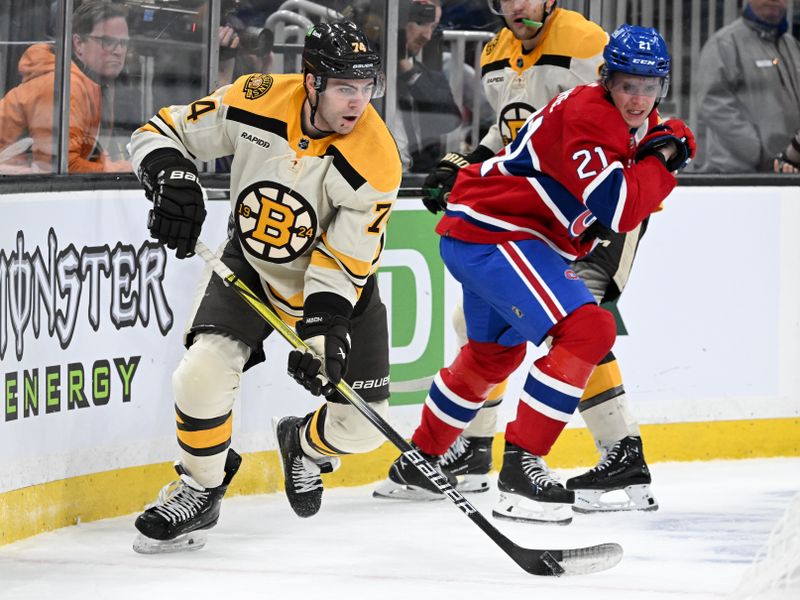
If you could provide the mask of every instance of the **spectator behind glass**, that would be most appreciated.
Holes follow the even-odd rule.
[[[444,0],[442,4],[442,17],[441,21],[445,29],[462,30],[496,31],[499,23],[496,17],[489,9],[486,0]]]
[[[787,145],[791,132],[800,127],[800,43],[787,32],[787,0],[750,0],[739,18],[713,35],[702,50],[697,71],[699,122],[707,125],[704,154],[707,162],[701,169],[708,172],[736,173],[773,170],[773,159]]]
[[[110,160],[100,140],[110,135],[113,119],[113,83],[124,67],[128,43],[128,28],[123,7],[98,0],[92,0],[82,4],[73,14],[72,61],[70,73],[68,172],[130,171],[130,162]],[[53,106],[56,57],[50,44],[34,44],[26,50],[18,64],[23,83],[8,92],[0,104],[0,174],[53,172],[55,152],[53,137]]]
[[[440,1],[418,0],[403,0],[400,9],[400,23],[406,23],[399,37],[398,91],[398,112],[391,129],[399,148],[404,171],[427,172],[438,160],[442,152],[441,137],[461,124],[461,112],[454,100],[447,79],[442,70],[428,65],[421,60],[421,53],[431,40],[441,17]]]
[[[267,2],[256,0],[224,0],[218,37],[219,45],[219,68],[217,85],[221,86],[231,83],[244,74],[270,72],[272,65],[272,51],[274,36],[272,31],[263,27],[267,17],[275,11],[281,3]]]

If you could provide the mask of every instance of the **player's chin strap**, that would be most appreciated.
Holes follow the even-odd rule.
[[[548,576],[590,574],[611,568],[622,559],[623,549],[615,542],[574,549],[559,549],[541,550],[524,548],[515,544],[495,527],[425,459],[342,379],[336,386],[341,395],[383,434],[440,492],[446,496],[474,523],[523,569],[530,574]],[[309,352],[307,344],[225,264],[202,241],[198,240],[194,252],[203,258],[216,274],[257,313],[295,348]]]
[[[323,130],[316,126],[315,122],[315,118],[319,104],[321,100],[321,94],[324,89],[326,83],[322,77],[315,75],[315,84],[314,88],[316,92],[316,103],[312,103],[309,91],[304,81],[304,87],[306,92],[306,96],[310,109],[310,123],[312,127],[325,136],[335,133],[335,131]]]

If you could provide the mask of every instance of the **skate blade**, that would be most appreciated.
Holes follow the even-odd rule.
[[[607,490],[575,489],[575,501],[573,508],[576,512],[584,514],[603,512],[641,511],[654,511],[658,509],[658,503],[650,492],[650,485],[644,484],[640,485],[632,485],[621,489]]]
[[[499,501],[492,511],[492,515],[496,518],[511,520],[519,522],[524,522],[542,524],[569,525],[572,521],[572,505],[560,503],[547,503],[535,501],[518,495],[501,493]]]
[[[471,475],[467,475],[457,476],[457,481],[456,490],[462,493],[479,493],[489,491],[490,485],[488,475],[482,474],[473,474]]]
[[[380,483],[373,492],[373,498],[390,499],[410,501],[436,501],[444,499],[444,495],[432,492],[421,488],[399,484],[387,478],[387,479]]]
[[[138,534],[133,543],[133,550],[140,554],[154,554],[171,553],[200,550],[206,545],[207,539],[207,531],[199,530],[187,533],[170,540],[158,540],[147,537],[142,534]]]

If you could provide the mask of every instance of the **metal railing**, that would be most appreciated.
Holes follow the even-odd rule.
[[[469,130],[471,140],[475,146],[479,139],[480,120],[483,95],[480,64],[483,45],[479,42],[487,42],[494,37],[494,33],[469,31],[445,30],[442,37],[445,42],[449,42],[450,60],[450,66],[449,79],[455,102],[461,108],[464,104],[464,85],[473,85],[473,106],[469,107],[472,114],[472,118]],[[465,136],[463,131],[457,129],[446,135],[446,149],[460,151]],[[472,54],[471,64],[473,71],[471,80],[465,79],[465,69],[456,67],[466,64],[466,46],[468,42],[475,42]]]
[[[694,78],[702,47],[715,32],[738,17],[745,0],[561,0],[558,6],[579,11],[609,32],[624,22],[656,27],[665,36],[673,59],[671,91],[661,108],[663,113],[681,115],[698,132],[703,126],[698,121],[698,108],[694,98],[697,83]],[[446,136],[447,149],[456,149],[468,136],[475,144],[479,138],[482,90],[480,79],[480,61],[481,43],[491,38],[491,32],[444,31],[443,36],[446,48],[451,53],[451,65],[470,65],[475,72],[467,76],[465,69],[451,68],[448,74],[456,103],[463,108],[467,86],[472,86],[471,123]],[[274,72],[298,70],[302,35],[314,21],[342,18],[340,13],[310,0],[287,0],[264,23],[275,32]],[[54,133],[54,144],[58,150],[57,172],[64,173],[67,169],[67,157],[69,105],[62,100],[69,97],[69,32],[71,28],[68,17],[73,4],[72,0],[59,0],[56,20],[61,40],[55,47],[59,59],[56,79],[55,118],[62,133]],[[380,107],[387,122],[392,122],[396,99],[393,83],[396,74],[396,45],[387,41],[395,39],[402,26],[398,21],[398,1],[386,0],[384,26],[387,82],[391,83]],[[206,49],[203,53],[202,77],[204,86],[215,87],[218,56],[216,32],[222,0],[208,0],[207,20],[203,24]],[[151,80],[159,57],[145,56],[139,68],[143,84],[142,101],[151,115],[154,108]],[[8,54],[7,46],[35,43],[32,38],[30,42],[15,40],[0,41],[0,57]],[[800,10],[800,0],[788,2],[788,18],[791,24]],[[0,24],[8,39],[12,37],[10,23]],[[0,73],[0,84],[7,81],[8,73]]]

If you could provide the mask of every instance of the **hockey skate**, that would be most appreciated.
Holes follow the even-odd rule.
[[[443,455],[440,463],[442,470],[449,472],[457,478],[456,489],[462,493],[473,492],[484,492],[489,490],[489,480],[488,475],[492,467],[492,447],[493,437],[469,437],[459,436],[454,443]]]
[[[285,417],[279,420],[274,418],[273,423],[281,457],[281,464],[284,475],[285,489],[286,495],[291,507],[298,516],[306,518],[315,515],[321,508],[323,489],[321,474],[335,471],[340,465],[341,460],[337,457],[329,457],[317,461],[309,457],[303,452],[300,441],[300,428],[304,422],[304,418],[296,417]]]
[[[532,454],[513,444],[506,442],[503,465],[498,478],[498,486],[500,493],[500,498],[492,513],[494,517],[526,522],[547,523],[567,525],[572,521],[572,505],[574,501],[574,493],[568,490],[553,476],[542,458]]]
[[[574,511],[581,513],[616,511],[652,511],[658,509],[658,505],[650,490],[651,476],[642,451],[642,442],[640,437],[628,436],[617,442],[604,452],[599,463],[589,471],[566,481],[567,489],[575,491]]]
[[[192,479],[179,462],[175,462],[175,469],[179,476],[178,480],[164,486],[153,504],[147,506],[145,511],[135,520],[135,527],[140,533],[134,541],[133,548],[137,553],[150,554],[177,552],[187,550],[198,550],[205,546],[207,539],[207,530],[215,526],[219,517],[222,498],[241,464],[242,458],[234,451],[229,448],[225,466],[225,476],[221,485],[214,488],[205,488]]]
[[[373,492],[373,496],[377,498],[424,501],[442,500],[444,496],[429,479],[422,474],[407,457],[401,454],[390,467],[388,478],[379,484]],[[455,476],[441,469],[440,457],[426,454],[421,451],[412,443],[412,445],[422,457],[426,459],[452,486],[456,488],[457,482]]]

